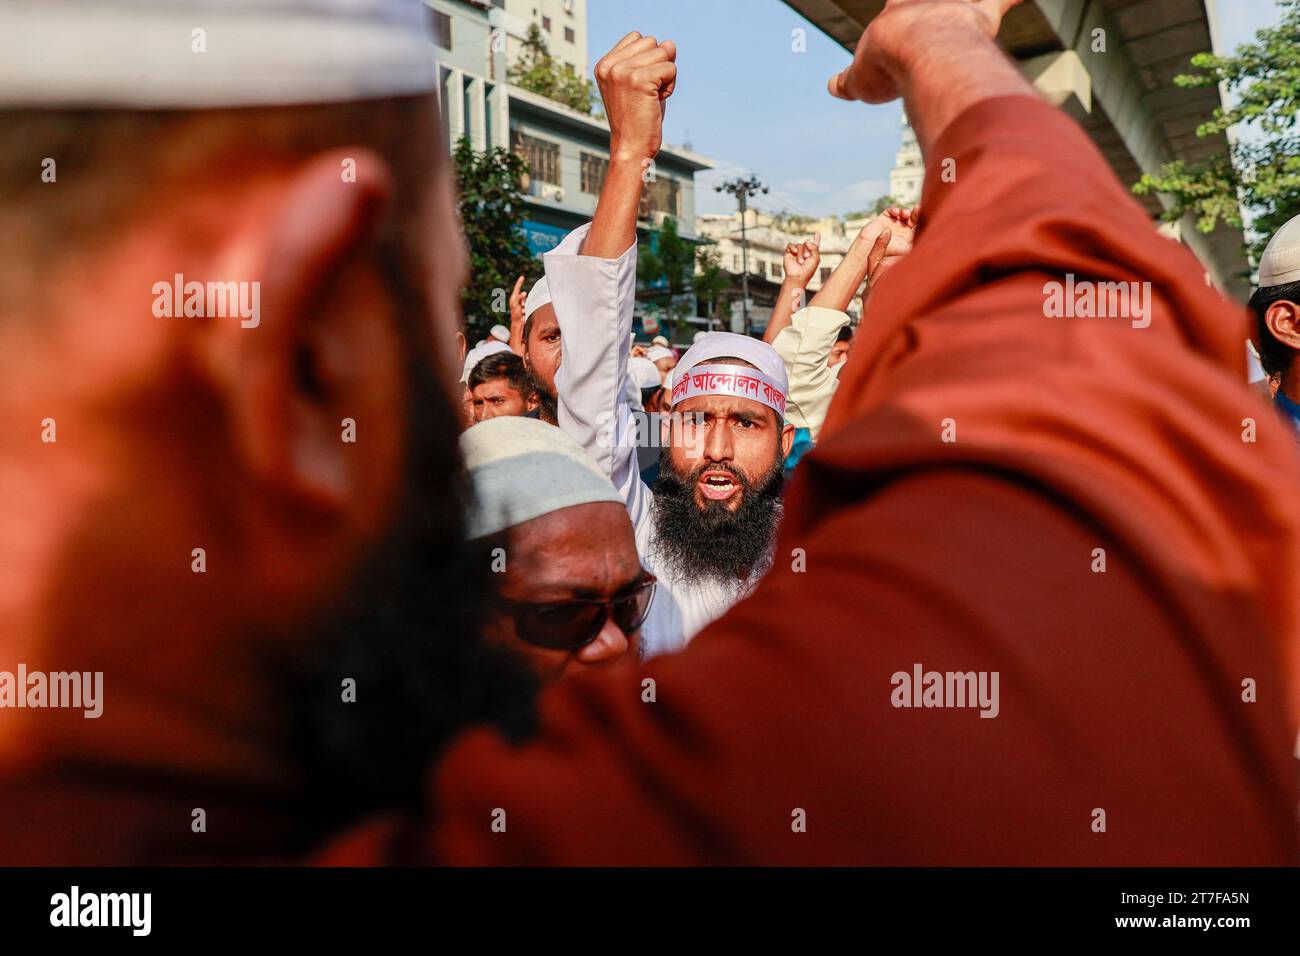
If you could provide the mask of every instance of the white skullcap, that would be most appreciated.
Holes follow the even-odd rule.
[[[508,345],[493,338],[491,338],[477,345],[467,353],[463,366],[461,382],[467,383],[470,375],[473,370],[482,360],[495,353],[511,350]]]
[[[673,405],[687,397],[704,394],[733,394],[751,398],[771,407],[783,416],[788,389],[788,379],[784,361],[771,345],[746,335],[721,331],[710,333],[687,350],[674,368],[671,380]],[[734,380],[739,374],[735,367],[712,365],[711,359],[736,358],[749,363],[763,375],[767,388],[756,388],[747,380],[742,389]],[[691,370],[696,367],[729,370],[732,381],[726,383],[727,372],[691,375]],[[780,395],[772,394],[769,389]]]
[[[510,332],[508,328],[501,324],[497,324],[492,326],[490,333],[491,338],[504,343],[508,343],[510,336]]]
[[[493,534],[543,515],[580,504],[609,501],[622,505],[624,500],[608,478],[573,439],[558,428],[538,420],[516,416],[490,418],[469,428],[460,436],[460,450],[473,486],[475,501],[468,517],[467,537],[471,540]]]
[[[1297,216],[1282,226],[1272,238],[1261,257],[1259,271],[1259,288],[1267,288],[1300,281],[1300,216]]]
[[[419,0],[56,0],[6,0],[0,6],[0,106],[182,108],[258,106],[347,101],[428,93],[436,88],[436,67],[429,8]]]
[[[662,387],[663,383],[661,374],[659,370],[650,359],[641,357],[631,357],[629,361],[628,370],[629,376],[635,383],[638,390],[651,388]]]
[[[669,349],[663,346],[655,345],[646,350],[646,358],[652,362],[667,358],[674,358],[674,353]]]
[[[552,302],[546,277],[542,276],[532,287],[525,301],[525,321],[538,309]]]
[[[657,346],[668,347],[670,343],[666,337],[662,335],[657,335],[652,340],[652,344]]]

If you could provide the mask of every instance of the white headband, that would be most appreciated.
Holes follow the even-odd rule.
[[[709,333],[695,342],[678,361],[671,378],[671,392],[674,405],[682,396],[703,394],[732,394],[760,401],[783,415],[789,388],[785,362],[771,345],[746,335],[720,331]],[[741,359],[762,374],[757,395],[753,393],[753,384],[745,379],[755,377],[747,374],[753,370],[731,365],[709,366],[716,373],[720,367],[723,378],[704,379],[697,385],[692,376],[698,367],[725,358]],[[709,390],[710,381],[723,391]],[[725,380],[728,372],[732,375],[730,385]],[[728,390],[742,387],[744,392]]]
[[[436,88],[436,67],[429,8],[419,0],[53,0],[5,0],[0,5],[0,106],[180,108],[259,106],[349,101],[426,93]]]
[[[680,377],[672,390],[672,404],[694,397],[708,395],[727,395],[754,400],[766,405],[784,417],[787,396],[783,388],[775,381],[764,373],[746,366],[705,364],[695,366]]]

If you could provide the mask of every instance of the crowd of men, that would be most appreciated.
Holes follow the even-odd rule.
[[[19,39],[0,67],[0,217],[14,253],[1,262],[0,670],[103,672],[102,716],[0,701],[0,864],[308,860],[330,863],[1287,864],[1296,862],[1300,478],[1293,433],[1245,383],[1245,340],[1251,332],[1281,412],[1300,431],[1300,220],[1282,229],[1265,251],[1250,312],[1221,299],[1187,249],[1160,236],[1074,121],[1041,100],[993,41],[1012,0],[890,0],[829,92],[873,104],[903,97],[928,164],[950,163],[957,176],[928,176],[920,209],[890,208],[868,224],[814,297],[818,236],[786,248],[784,285],[763,338],[712,330],[687,343],[634,340],[638,206],[678,81],[674,42],[631,31],[595,65],[611,156],[593,218],[543,257],[544,278],[510,293],[510,322],[468,349],[456,302],[467,274],[418,2],[206,4],[215,57],[195,62],[152,18],[189,16],[111,0],[111,19],[84,17],[75,0],[0,9],[0,35]],[[1047,317],[1043,287],[1066,276],[1151,284],[1150,323]],[[257,282],[262,312],[253,326],[202,311],[151,315],[145,291],[172,280]],[[865,308],[854,331],[847,308],[861,289]]]

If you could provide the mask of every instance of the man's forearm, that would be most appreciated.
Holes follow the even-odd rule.
[[[860,234],[853,242],[841,261],[815,294],[809,305],[845,312],[870,271],[870,257],[874,244],[882,230],[873,228]]]
[[[643,184],[643,164],[641,160],[616,156],[610,162],[589,233],[580,254],[586,256],[610,259],[617,259],[636,242],[636,225]]]
[[[980,101],[1004,96],[1021,95],[1037,98],[1038,94],[991,38],[972,27],[945,23],[926,33],[924,43],[905,43],[895,66],[895,75],[903,94],[906,112],[923,154],[928,160],[930,149],[951,122]]]
[[[805,290],[802,284],[787,279],[782,285],[779,291],[772,315],[764,332],[763,341],[769,344],[773,342],[778,334],[790,324],[791,317],[796,309],[796,299],[801,306]]]

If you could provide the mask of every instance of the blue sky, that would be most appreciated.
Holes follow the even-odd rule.
[[[679,86],[667,108],[665,137],[669,143],[686,144],[717,162],[718,170],[698,176],[697,209],[701,213],[734,211],[734,198],[713,192],[713,184],[742,172],[756,172],[771,188],[771,194],[756,198],[756,204],[773,211],[788,210],[812,215],[839,214],[863,208],[888,190],[888,177],[900,141],[901,105],[870,106],[835,101],[826,92],[826,80],[850,61],[849,54],[779,0],[588,0],[588,40],[591,65],[630,29],[673,40],[678,44]],[[1217,0],[1223,45],[1229,49],[1250,39],[1255,29],[1278,22],[1276,0]],[[806,31],[806,52],[792,52],[792,30]]]

